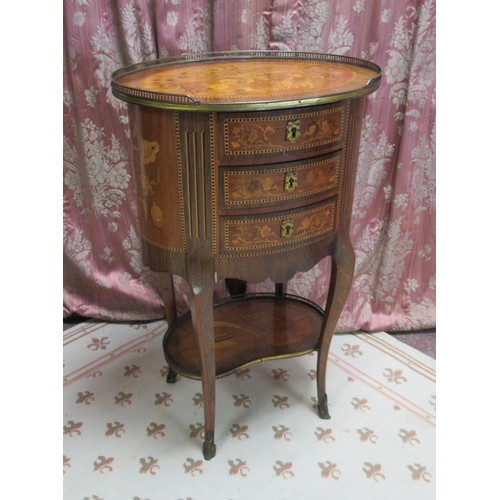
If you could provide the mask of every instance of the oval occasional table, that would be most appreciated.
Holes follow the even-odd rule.
[[[149,268],[166,274],[170,286],[166,302],[166,314],[169,327],[162,344],[169,371],[167,382],[174,382],[177,374],[202,380],[205,426],[203,453],[206,460],[215,456],[215,380],[258,361],[302,355],[317,350],[317,382],[319,417],[329,418],[325,379],[330,342],[352,282],[355,255],[348,237],[364,96],[378,88],[382,72],[376,64],[353,58],[324,54],[267,51],[197,54],[146,62],[121,69],[112,75],[113,95],[129,103],[144,259]],[[332,272],[325,310],[303,298],[286,294],[286,284],[297,271],[307,271],[327,255],[332,257]],[[213,300],[215,281],[225,278],[257,283],[270,277],[276,284],[275,293],[235,295],[215,304]],[[178,274],[188,282],[190,293],[190,313],[177,318],[171,274]]]

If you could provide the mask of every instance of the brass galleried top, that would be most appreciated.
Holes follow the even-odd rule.
[[[374,91],[380,85],[381,69],[377,65],[363,60],[342,56],[326,54],[266,51],[256,52],[226,52],[191,55],[156,60],[130,66],[117,71],[112,76],[112,91],[115,96],[125,101],[148,106],[168,109],[210,111],[253,110],[275,109],[316,104],[323,104],[361,96]]]

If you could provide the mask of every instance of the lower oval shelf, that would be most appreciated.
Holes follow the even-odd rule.
[[[323,317],[323,310],[312,302],[300,297],[286,294],[265,294],[252,294],[229,298],[214,304],[214,321],[216,376],[222,377],[246,366],[266,360],[297,356],[306,354],[316,349],[318,345]],[[201,379],[201,366],[197,340],[190,312],[182,317],[168,329],[163,340],[163,349],[167,363],[182,375],[190,378]]]

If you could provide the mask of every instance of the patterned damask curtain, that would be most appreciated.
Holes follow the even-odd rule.
[[[374,61],[383,68],[383,83],[377,92],[369,96],[365,108],[351,234],[357,257],[354,284],[338,327],[340,331],[367,330],[408,330],[435,327],[435,0],[335,0],[234,0],[230,2],[201,0],[64,0],[64,313],[113,320],[146,320],[164,315],[157,275],[143,265],[133,184],[127,106],[110,94],[110,74],[125,65],[164,56],[207,51],[255,49],[276,49],[344,54]],[[307,273],[299,273],[289,284],[289,290],[324,305],[331,263],[326,258]],[[271,282],[250,285],[253,290],[271,289]],[[176,278],[176,286],[182,295],[183,281]]]

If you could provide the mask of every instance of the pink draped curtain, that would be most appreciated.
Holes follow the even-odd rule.
[[[353,286],[338,326],[338,331],[411,330],[435,327],[435,0],[335,0],[265,0],[225,2],[221,0],[64,0],[64,316],[75,314],[109,320],[146,320],[164,316],[158,275],[143,265],[132,172],[128,113],[126,104],[111,96],[110,74],[121,66],[166,56],[222,50],[273,49],[344,54],[373,61],[383,67],[383,83],[378,91],[368,97],[365,107],[351,233],[357,259]],[[326,258],[309,271],[296,274],[287,290],[324,305],[331,263]],[[272,282],[249,285],[251,290],[271,290]],[[185,285],[179,277],[174,280],[181,298]],[[218,294],[224,294],[223,283],[218,284]]]

